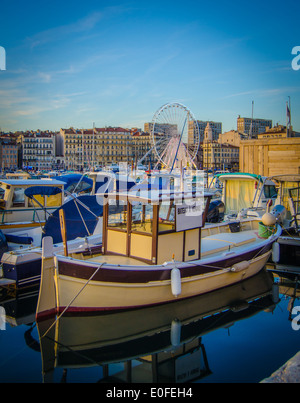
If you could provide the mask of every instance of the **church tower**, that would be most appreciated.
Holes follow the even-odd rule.
[[[209,122],[208,122],[205,129],[204,134],[204,142],[209,143],[207,142],[212,142],[213,138],[212,128],[211,127]]]

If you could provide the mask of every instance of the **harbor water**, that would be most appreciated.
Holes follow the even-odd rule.
[[[1,290],[0,371],[1,383],[39,383],[46,382],[91,383],[134,382],[153,383],[187,382],[198,383],[257,383],[269,376],[300,350],[300,296],[295,280],[280,278],[264,270],[254,277],[236,285],[198,297],[161,306],[111,314],[82,316],[70,316],[66,314],[52,324],[46,321],[35,323],[35,312],[39,288],[18,292]]]

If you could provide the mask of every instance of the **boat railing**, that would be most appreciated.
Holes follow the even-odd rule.
[[[294,223],[297,230],[300,230],[300,185],[299,187],[291,188],[288,189],[288,200],[292,219],[291,221],[291,225]]]
[[[26,220],[29,221],[36,222],[36,218],[37,216],[39,222],[38,212],[41,211],[39,212],[45,211],[45,208],[39,208],[33,207],[31,208],[20,208],[12,209],[0,210],[0,216],[1,216],[0,220],[1,224],[7,224],[5,223],[13,224],[15,220],[9,221],[8,222],[5,218],[10,215],[17,212],[27,212],[27,213],[32,211],[32,219],[30,219],[30,214]],[[51,207],[51,210],[53,210],[53,207]],[[48,214],[50,214],[49,211]],[[21,221],[21,220],[22,219],[18,220]]]

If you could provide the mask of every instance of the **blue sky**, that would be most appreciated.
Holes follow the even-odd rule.
[[[294,130],[300,131],[300,72],[292,69],[292,48],[300,45],[300,3],[294,0],[241,2],[189,0],[182,1],[106,0],[40,1],[2,0],[0,12],[0,45],[6,49],[6,71],[0,71],[0,129],[5,130],[49,129],[53,130],[73,126],[77,128],[100,127],[106,126],[139,127],[143,128],[144,122],[151,121],[157,109],[168,102],[180,102],[187,106],[199,120],[222,121],[224,131],[236,129],[236,120],[238,115],[251,117],[252,105],[254,100],[254,117],[272,119],[274,124],[286,124],[286,102],[290,96]]]

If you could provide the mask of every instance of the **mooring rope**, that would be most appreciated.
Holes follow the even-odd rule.
[[[104,262],[100,264],[95,271],[84,285],[70,302],[56,319],[51,325],[48,329],[41,337],[44,337],[62,316],[67,310],[79,295],[88,284],[93,278],[100,269],[106,262]]]

